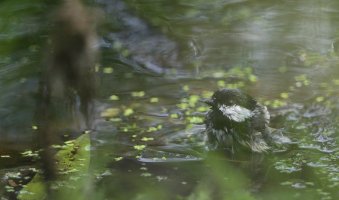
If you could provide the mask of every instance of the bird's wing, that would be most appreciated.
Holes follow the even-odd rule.
[[[269,148],[268,144],[266,143],[261,132],[256,132],[251,135],[250,145],[249,143],[249,145],[253,152],[256,152],[261,153],[265,152],[270,149]]]

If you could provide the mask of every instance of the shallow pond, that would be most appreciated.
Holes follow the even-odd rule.
[[[91,135],[92,142],[90,171],[94,178],[91,187],[91,199],[318,199],[337,199],[339,195],[338,133],[339,57],[338,43],[339,11],[339,2],[332,0],[278,0],[272,1],[260,0],[250,1],[242,0],[226,1],[150,0],[146,2],[131,0],[96,0],[89,3],[102,11],[102,23],[99,30],[101,53],[101,61],[98,65],[100,81],[99,93],[96,103],[95,131]],[[0,176],[4,177],[36,164],[34,160],[21,156],[22,152],[35,147],[33,117],[35,112],[37,87],[50,27],[47,15],[55,6],[47,1],[8,1],[0,3],[0,132]],[[204,132],[204,115],[209,108],[199,100],[210,96],[219,88],[241,88],[267,106],[271,114],[271,127],[281,129],[293,142],[288,148],[263,156],[252,156],[247,159],[233,159],[207,152],[203,142]],[[8,194],[8,187],[0,190],[0,196]],[[0,187],[6,187],[3,181]]]

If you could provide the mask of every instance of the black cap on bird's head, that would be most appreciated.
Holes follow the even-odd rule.
[[[237,89],[221,89],[216,91],[210,99],[203,101],[207,104],[211,106],[211,110],[215,112],[215,116],[221,119],[230,120],[236,122],[242,122],[252,117],[254,113],[252,111],[257,107],[257,102],[250,96],[244,93]]]
[[[211,99],[204,100],[204,102],[212,107],[212,108],[217,107],[221,105],[230,106],[237,105],[251,110],[255,107],[257,102],[250,96],[242,92],[238,89],[220,89],[215,92],[211,98]]]

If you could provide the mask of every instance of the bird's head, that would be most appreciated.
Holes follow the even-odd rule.
[[[257,103],[253,98],[237,89],[221,89],[216,91],[211,98],[204,101],[207,104],[211,106],[212,111],[216,112],[217,115],[228,120],[236,122],[242,122],[253,116],[252,112],[257,104]]]

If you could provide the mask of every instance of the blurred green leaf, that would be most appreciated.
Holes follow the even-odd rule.
[[[86,199],[86,194],[84,191],[88,178],[88,173],[90,161],[90,138],[88,133],[82,135],[78,138],[68,143],[69,145],[64,145],[62,149],[56,154],[57,166],[58,172],[59,170],[59,175],[56,181],[52,183],[53,190],[54,190],[57,197],[56,199],[73,199],[77,200]],[[18,199],[23,200],[37,200],[46,198],[46,186],[41,173],[37,173],[33,179],[21,190],[18,196]]]

